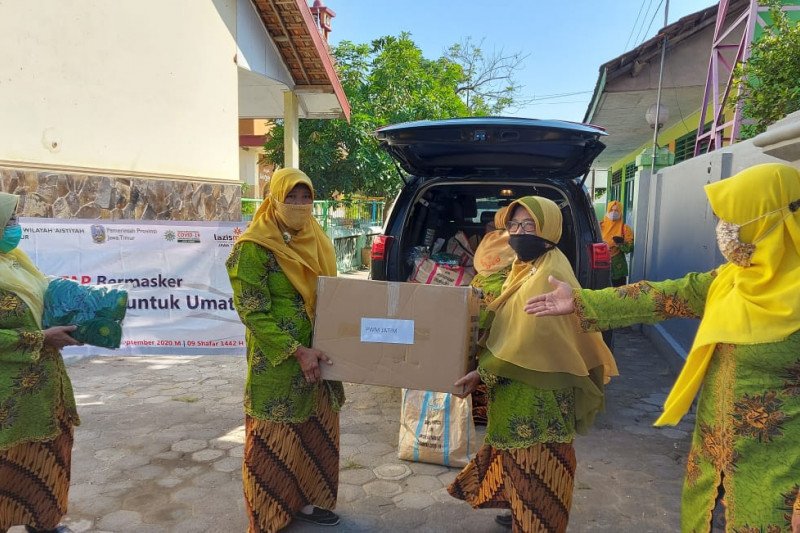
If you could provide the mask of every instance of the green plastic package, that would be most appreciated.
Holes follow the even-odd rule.
[[[52,278],[45,293],[42,324],[45,328],[75,324],[78,328],[70,335],[81,343],[112,349],[120,346],[122,331],[121,323],[126,314],[128,294],[126,290],[117,285],[82,285],[76,281],[66,278]]]

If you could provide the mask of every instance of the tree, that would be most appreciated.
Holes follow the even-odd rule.
[[[734,76],[736,89],[740,89],[737,104],[742,106],[742,113],[747,123],[742,127],[741,138],[746,139],[764,131],[767,126],[789,114],[800,109],[800,24],[790,19],[786,12],[780,10],[781,4],[780,0],[768,0],[760,3],[769,5],[772,22],[765,30],[761,37],[752,44],[750,57],[746,63],[737,65]]]
[[[463,99],[463,94],[475,95],[475,89],[461,89],[469,78],[478,77],[483,80],[471,86],[486,87],[496,76],[483,76],[477,65],[470,75],[465,75],[463,65],[448,56],[427,60],[407,32],[396,36],[386,36],[367,44],[357,44],[347,41],[340,42],[332,51],[343,87],[351,106],[351,120],[349,124],[342,120],[300,120],[301,168],[314,180],[320,198],[329,197],[335,191],[380,196],[392,196],[402,183],[393,161],[378,145],[372,133],[379,127],[394,123],[426,119],[439,119],[499,112],[514,101],[515,94],[500,92],[502,99],[493,100],[487,88],[485,95],[473,97],[471,106]],[[265,145],[266,159],[278,165],[283,165],[283,129],[280,124],[271,131],[271,137]]]
[[[463,75],[456,89],[457,94],[464,100],[472,115],[500,114],[505,109],[527,103],[527,99],[522,101],[520,93],[521,87],[516,81],[514,75],[528,57],[518,52],[506,54],[503,49],[495,50],[488,54],[484,52],[484,39],[476,44],[468,37],[449,47],[445,57],[451,61],[461,66]]]

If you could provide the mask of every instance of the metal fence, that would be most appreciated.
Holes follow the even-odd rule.
[[[340,201],[334,200],[319,200],[313,202],[313,214],[325,231],[332,228],[348,228],[357,229],[383,225],[383,219],[385,202],[383,198],[366,198],[368,199],[344,200]],[[242,198],[243,220],[250,220],[262,201],[261,199]]]
[[[385,201],[381,198],[372,198],[346,201],[327,200],[314,202],[314,215],[325,230],[331,227],[354,228],[364,228],[382,225]]]
[[[337,268],[340,272],[356,270],[367,265],[368,260],[364,251],[370,247],[373,237],[380,233],[383,222],[385,202],[383,198],[368,198],[362,199],[337,201],[333,200],[313,201],[313,214],[333,243],[336,252]],[[243,220],[251,220],[261,203],[261,199],[242,198],[242,206]]]

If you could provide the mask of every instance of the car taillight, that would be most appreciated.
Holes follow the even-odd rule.
[[[590,263],[591,269],[610,269],[611,256],[607,243],[595,243],[591,245]]]
[[[393,237],[384,235],[379,235],[374,238],[371,250],[371,260],[376,261],[385,260],[386,254],[393,240]]]

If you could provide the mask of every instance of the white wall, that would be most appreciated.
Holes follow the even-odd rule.
[[[81,167],[88,169],[233,180],[239,178],[236,43],[230,28],[236,28],[236,0],[0,0],[0,164],[20,163],[58,168]]]
[[[250,189],[245,196],[251,198],[260,198],[260,193],[258,186],[259,170],[258,163],[261,150],[257,147],[247,147],[249,148],[239,147],[239,179],[250,186]]]
[[[800,113],[795,113],[756,137],[660,170],[653,177],[648,170],[640,171],[635,182],[635,242],[630,281],[645,279],[654,281],[679,278],[689,272],[702,272],[710,270],[725,262],[717,248],[715,232],[716,220],[708,203],[703,186],[728,177],[756,164],[769,163],[800,164]],[[689,351],[697,328],[698,321],[687,319],[673,319],[644,330],[662,351],[679,364]],[[775,143],[780,147],[786,148],[790,158],[783,160],[768,154]],[[797,151],[789,151],[787,143],[792,143]]]
[[[251,0],[237,0],[236,19],[236,33],[238,45],[237,64],[241,67],[284,85],[284,90],[294,86],[294,82],[289,71],[283,61],[278,50],[267,31]]]

